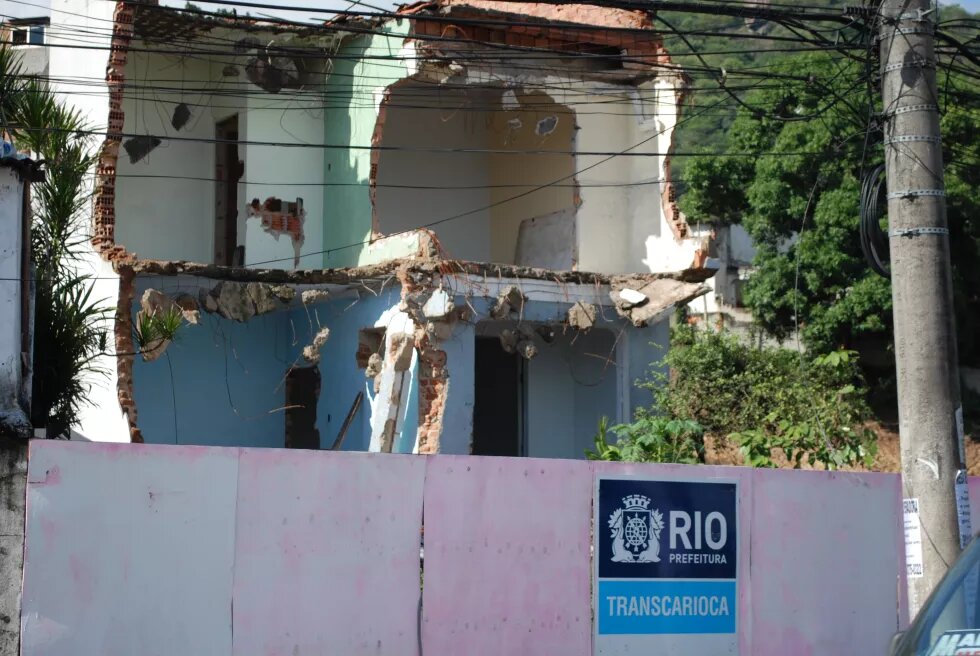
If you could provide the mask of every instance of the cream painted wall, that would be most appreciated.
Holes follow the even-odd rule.
[[[489,113],[487,149],[516,152],[555,150],[562,154],[527,154],[523,155],[493,154],[489,156],[490,184],[494,186],[490,191],[491,211],[491,257],[493,262],[514,263],[519,227],[524,220],[574,208],[574,165],[573,146],[575,115],[570,108],[558,104],[549,96],[540,92],[520,93],[513,96],[521,106],[510,111],[493,111]],[[537,122],[557,117],[557,123],[551,133],[537,134]],[[522,195],[544,184],[548,187]]]
[[[416,150],[382,151],[378,168],[377,210],[381,232],[388,235],[474,210],[472,214],[437,225],[433,228],[450,257],[513,264],[519,227],[523,220],[574,207],[573,179],[521,197],[526,191],[573,175],[574,158],[571,154],[575,118],[569,109],[556,104],[544,93],[518,94],[525,107],[502,112],[499,93],[470,88],[436,89],[430,84],[399,85],[392,90],[385,120],[382,146]],[[518,151],[559,151],[563,154],[535,154],[513,155],[505,153],[424,152],[429,148]],[[551,133],[536,134],[537,122],[555,116],[559,120]]]
[[[462,90],[442,89],[432,94],[433,85],[399,85],[392,90],[385,120],[382,146],[407,150],[382,151],[378,165],[376,207],[382,234],[390,235],[470,211],[469,215],[433,227],[449,258],[488,261],[490,257],[490,195],[487,187],[490,182],[488,156],[484,153],[446,152],[423,152],[418,149],[485,148],[487,125],[485,113],[465,109],[478,98]]]

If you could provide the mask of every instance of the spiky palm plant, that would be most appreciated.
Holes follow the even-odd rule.
[[[89,234],[83,218],[91,196],[88,177],[94,163],[93,147],[81,113],[62,105],[44,80],[23,76],[15,53],[6,48],[0,48],[0,119],[3,129],[16,140],[17,146],[35,153],[45,161],[46,179],[32,187],[32,257],[35,281],[35,305],[32,419],[35,426],[46,427],[51,438],[67,436],[85,402],[91,374],[100,372],[95,360],[106,348],[105,322],[108,312],[101,300],[92,298],[90,277],[79,272],[78,268]]]

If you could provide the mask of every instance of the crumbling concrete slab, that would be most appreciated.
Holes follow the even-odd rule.
[[[304,290],[301,295],[302,302],[304,305],[308,305],[325,301],[329,299],[330,295],[326,290],[316,289],[310,289],[308,290]]]
[[[490,312],[491,317],[498,320],[512,317],[514,315],[519,315],[523,312],[524,304],[527,300],[527,298],[516,285],[510,285],[502,290],[498,296],[494,305]]]
[[[610,285],[610,297],[614,304],[619,315],[627,319],[636,327],[640,327],[656,323],[678,306],[685,304],[706,292],[708,288],[704,286],[670,278],[663,278],[642,281],[636,277],[626,276],[612,281]]]
[[[255,314],[255,306],[247,290],[247,285],[229,281],[222,281],[210,292],[216,299],[218,313],[224,318],[244,323],[251,319]]]
[[[573,328],[584,331],[588,331],[595,325],[598,314],[597,308],[594,304],[577,301],[568,311],[568,319],[569,325]]]
[[[256,316],[272,312],[281,307],[281,302],[273,292],[271,286],[263,283],[251,282],[246,285],[247,292],[255,307]]]
[[[392,335],[389,346],[393,369],[397,372],[401,372],[406,371],[410,368],[414,352],[415,340],[413,335],[404,333],[399,333]]]
[[[368,378],[375,378],[382,372],[383,362],[382,356],[376,352],[370,355],[367,366],[365,370],[365,376]]]
[[[422,311],[425,317],[430,320],[438,320],[445,319],[451,315],[455,309],[455,305],[448,292],[441,288],[434,290],[422,307]]]

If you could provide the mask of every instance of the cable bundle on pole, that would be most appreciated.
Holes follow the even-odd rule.
[[[882,212],[879,204],[883,185],[885,181],[883,174],[885,168],[882,164],[865,173],[862,180],[860,202],[860,243],[862,251],[872,270],[884,277],[890,277],[888,262],[888,236],[881,228],[880,223]]]

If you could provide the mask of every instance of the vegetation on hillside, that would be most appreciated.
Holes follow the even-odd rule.
[[[854,352],[836,351],[814,357],[779,348],[754,348],[727,334],[682,325],[675,329],[669,352],[640,386],[653,392],[654,406],[639,409],[631,423],[609,427],[602,422],[589,458],[643,462],[677,462],[694,464],[705,462],[705,434],[729,438],[738,444],[748,465],[772,468],[777,449],[797,468],[807,463],[832,469],[859,463],[870,465],[875,453],[874,434],[866,427],[871,414],[865,399],[865,388]]]

